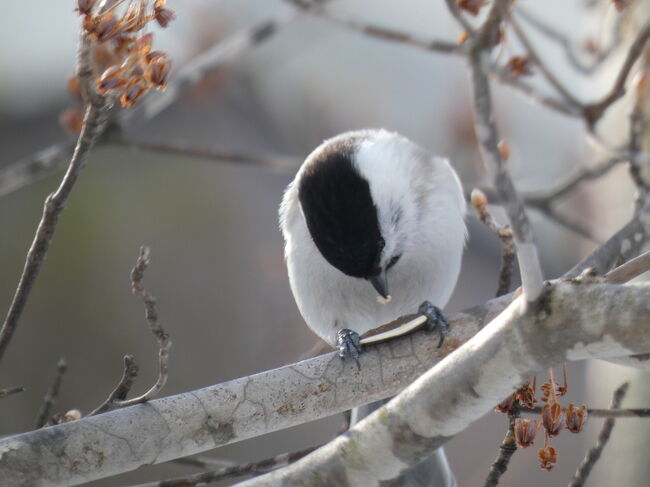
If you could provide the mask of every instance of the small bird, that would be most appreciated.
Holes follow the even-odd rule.
[[[361,130],[344,133],[325,141],[308,156],[287,188],[280,207],[280,225],[285,241],[285,254],[292,291],[301,314],[310,328],[329,344],[338,348],[341,356],[357,358],[361,350],[359,336],[402,316],[418,312],[425,312],[440,329],[442,341],[446,323],[439,309],[447,303],[458,278],[466,235],[465,216],[466,204],[459,178],[446,159],[436,157],[401,135],[384,130]]]

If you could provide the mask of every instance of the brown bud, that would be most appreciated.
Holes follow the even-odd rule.
[[[471,193],[470,197],[472,206],[479,214],[479,215],[483,214],[486,210],[487,205],[488,201],[487,197],[483,191],[477,188],[474,188]]]
[[[502,139],[502,140],[498,142],[498,148],[502,157],[503,161],[507,161],[509,159],[510,155],[510,148],[508,142],[504,139]]]
[[[90,14],[96,2],[96,0],[78,0],[77,3],[77,8],[76,10],[81,14],[86,15]]]
[[[478,15],[482,7],[486,5],[489,2],[486,0],[455,0],[459,8],[475,16]]]
[[[162,7],[159,8],[155,7],[154,10],[154,16],[160,27],[165,28],[168,26],[171,21],[175,19],[175,14],[174,10]]]
[[[83,115],[79,109],[75,107],[72,107],[67,109],[59,115],[59,124],[65,129],[68,134],[73,135],[78,135],[81,131],[83,124]]]
[[[126,79],[124,77],[124,69],[120,66],[111,66],[103,72],[99,79],[96,82],[96,89],[101,95],[111,90],[123,87],[126,83]]]
[[[586,404],[579,407],[574,406],[573,404],[569,404],[566,410],[566,428],[573,433],[580,433],[586,423],[587,418],[588,414]]]
[[[171,68],[171,62],[164,54],[153,58],[146,67],[145,76],[150,83],[157,89],[165,89]]]
[[[563,412],[559,403],[555,402],[556,403],[544,405],[541,415],[542,415],[542,423],[549,437],[554,437],[558,435],[562,427],[563,417]]]
[[[80,410],[77,409],[73,409],[68,411],[64,414],[64,422],[67,422],[77,420],[81,418],[82,414]]]
[[[80,97],[80,87],[78,77],[75,75],[71,75],[67,80],[67,89],[70,94],[75,97]]]
[[[616,10],[620,12],[626,8],[631,2],[631,0],[612,0],[612,2],[616,8]]]
[[[149,90],[149,86],[147,82],[144,78],[132,78],[127,84],[120,98],[120,103],[123,108],[128,108],[134,105],[137,100]]]
[[[539,428],[539,423],[535,420],[517,418],[515,420],[514,433],[516,442],[520,447],[525,448],[533,444],[537,431]]]
[[[552,445],[547,445],[546,447],[538,451],[538,460],[539,458],[541,468],[548,471],[552,470],[557,462],[557,451]]]
[[[527,56],[514,56],[507,62],[507,67],[514,76],[533,75],[532,67],[533,61]]]

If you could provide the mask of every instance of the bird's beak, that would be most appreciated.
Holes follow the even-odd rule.
[[[386,300],[390,300],[388,289],[385,273],[380,273],[376,275],[368,278],[369,281],[380,296]]]

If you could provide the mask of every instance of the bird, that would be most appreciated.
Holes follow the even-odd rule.
[[[284,192],[279,211],[280,226],[285,242],[285,256],[291,289],[300,313],[309,327],[326,342],[339,350],[341,357],[357,358],[361,352],[360,337],[381,325],[417,311],[427,314],[429,323],[440,328],[442,340],[446,322],[440,311],[449,300],[458,278],[467,232],[465,222],[466,204],[460,180],[447,159],[435,156],[400,134],[383,129],[365,129],[346,132],[326,140],[309,154]]]

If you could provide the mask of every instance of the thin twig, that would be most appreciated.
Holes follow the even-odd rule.
[[[364,35],[385,41],[408,45],[414,47],[428,51],[447,53],[462,53],[463,47],[455,42],[421,38],[409,33],[381,26],[374,25],[347,17],[341,17],[334,14],[323,8],[322,2],[319,3],[307,2],[300,0],[286,0],[286,2],[292,5],[301,11],[351,31],[357,32]]]
[[[573,107],[579,108],[581,105],[580,101],[575,98],[571,92],[564,86],[550,69],[539,55],[537,51],[516,19],[512,15],[510,18],[510,24],[518,38],[528,53],[529,56],[542,73],[547,80],[562,96],[566,102]]]
[[[299,166],[300,162],[298,158],[286,157],[277,157],[251,154],[215,148],[199,148],[187,145],[183,145],[171,143],[158,143],[119,138],[111,141],[123,147],[132,149],[148,151],[181,155],[190,157],[262,166],[275,170],[283,171],[294,170]]]
[[[516,419],[520,417],[520,408],[517,399],[508,413],[509,424],[507,432],[499,448],[500,452],[497,458],[492,464],[484,485],[487,487],[493,487],[497,486],[502,475],[506,472],[511,459],[517,449],[517,445],[514,431]]]
[[[0,399],[1,399],[10,395],[22,392],[26,389],[22,386],[13,386],[15,387],[3,388],[5,389],[0,389]]]
[[[46,425],[52,414],[51,411],[58,396],[65,372],[67,371],[67,364],[64,358],[60,358],[57,364],[57,373],[54,380],[45,396],[36,421],[36,429],[40,428]]]
[[[632,68],[643,52],[646,43],[650,37],[650,21],[646,25],[641,28],[637,36],[628,50],[626,57],[612,88],[600,101],[594,102],[589,104],[584,107],[584,116],[589,126],[594,126],[602,116],[609,106],[622,97],[625,93],[625,84]]]
[[[478,189],[473,189],[471,196],[471,202],[481,221],[490,231],[498,237],[501,242],[501,247],[502,251],[501,258],[501,267],[496,295],[496,297],[506,294],[510,290],[514,266],[515,252],[512,231],[508,225],[499,225],[487,209],[488,200],[484,193]]]
[[[196,457],[190,457],[178,458],[170,461],[176,464],[206,469],[211,468],[222,468],[231,467],[237,465],[237,463],[230,460],[220,459],[202,456]]]
[[[522,199],[518,194],[504,164],[498,145],[499,139],[493,113],[490,89],[485,69],[490,51],[493,46],[494,38],[511,2],[504,0],[495,0],[486,20],[477,37],[466,41],[471,45],[468,56],[474,99],[475,129],[482,157],[492,175],[494,185],[500,196],[511,225],[517,249],[517,254],[524,291],[529,301],[534,301],[539,297],[543,289],[543,280],[540,263],[529,222]]]
[[[458,5],[456,0],[445,0],[449,11],[459,24],[462,27],[469,37],[475,36],[475,31],[472,25],[463,15]]]
[[[597,408],[588,408],[587,413],[589,417],[622,419],[631,418],[643,418],[650,417],[650,408],[629,408],[625,409]],[[541,413],[543,408],[539,406],[530,409],[526,408],[522,409],[522,413],[537,415]]]
[[[87,416],[91,416],[109,411],[110,410],[118,408],[120,403],[125,400],[132,387],[134,381],[138,374],[139,369],[132,355],[124,355],[124,362],[123,375],[115,389],[110,393],[107,399]]]
[[[1,360],[14,333],[36,279],[47,254],[57,223],[80,172],[84,165],[99,133],[106,120],[106,98],[90,96],[91,101],[87,106],[80,135],[66,173],[57,189],[46,198],[42,216],[33,241],[27,255],[23,271],[13,299],[0,333],[0,360]],[[78,71],[81,86],[85,86],[86,91],[93,94],[91,61],[92,51],[91,41],[82,36],[79,49],[79,62]]]
[[[584,484],[593,467],[600,457],[604,448],[609,440],[612,430],[615,424],[615,418],[611,417],[606,419],[600,432],[595,446],[588,451],[582,463],[578,468],[572,480],[569,484],[569,487],[580,487]],[[615,409],[619,408],[629,388],[629,382],[625,382],[615,390],[611,404],[611,408]]]
[[[604,281],[611,283],[618,283],[616,284],[624,283],[650,270],[650,251],[648,251],[635,258],[630,260],[609,272],[604,277]]]
[[[290,464],[302,458],[317,449],[319,447],[312,447],[289,453],[285,453],[266,459],[257,462],[253,462],[222,468],[216,470],[160,481],[141,484],[131,487],[186,487],[200,485],[227,479],[237,478],[243,476],[254,476],[262,474]]]
[[[592,74],[615,50],[619,46],[621,38],[621,27],[624,16],[616,16],[616,20],[613,24],[613,30],[612,39],[607,48],[596,53],[592,62],[588,65],[582,62],[576,52],[575,42],[571,41],[566,34],[561,32],[549,23],[545,22],[527,9],[521,5],[517,5],[515,9],[516,14],[550,40],[556,42],[562,47],[566,57],[572,67],[577,71],[584,75]]]
[[[156,301],[154,297],[147,292],[142,283],[143,278],[150,261],[150,248],[142,246],[136,263],[131,273],[132,292],[140,297],[145,307],[145,316],[151,331],[158,341],[159,347],[159,374],[156,382],[150,389],[140,396],[127,400],[126,397],[138,372],[138,368],[132,356],[127,354],[124,358],[124,368],[123,375],[118,385],[104,402],[89,415],[97,414],[111,410],[145,402],[155,397],[165,385],[168,379],[168,360],[172,343],[168,335],[158,321],[158,315],[155,307]]]

